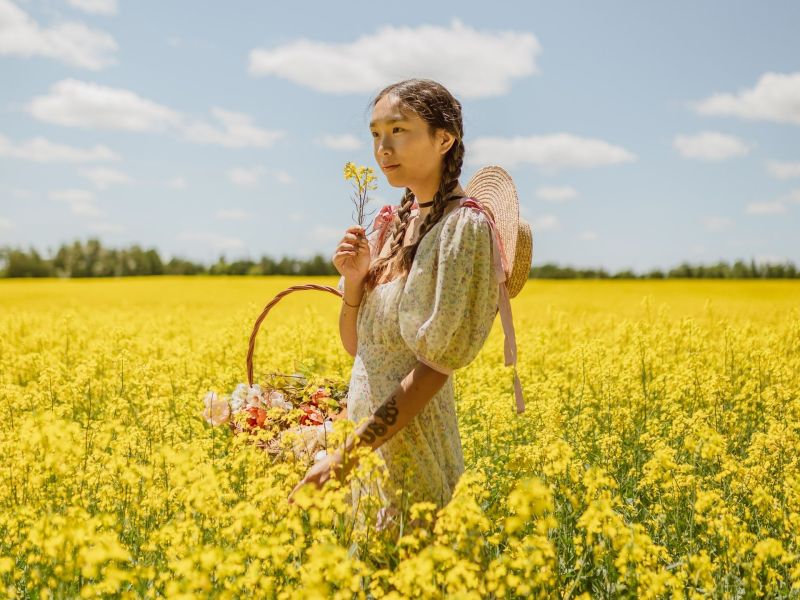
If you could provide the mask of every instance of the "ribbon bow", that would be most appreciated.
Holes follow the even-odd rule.
[[[378,240],[374,248],[379,249],[383,248],[386,233],[388,230],[388,226],[392,221],[397,213],[398,209],[394,205],[388,204],[382,207],[376,216],[373,221],[373,230],[379,230]]]

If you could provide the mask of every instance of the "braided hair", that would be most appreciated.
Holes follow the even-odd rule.
[[[413,78],[394,83],[381,90],[370,104],[373,108],[385,95],[390,94],[398,98],[399,108],[416,112],[428,125],[428,130],[432,137],[436,129],[444,129],[454,136],[455,140],[443,158],[440,182],[433,199],[433,205],[419,227],[419,233],[414,243],[408,246],[402,246],[411,218],[411,211],[415,197],[410,188],[406,188],[397,212],[398,219],[391,224],[389,234],[390,244],[389,253],[374,260],[365,279],[365,289],[373,289],[388,271],[389,275],[405,274],[409,272],[420,241],[443,216],[448,200],[457,186],[463,163],[464,152],[462,112],[461,104],[444,86],[430,79]]]

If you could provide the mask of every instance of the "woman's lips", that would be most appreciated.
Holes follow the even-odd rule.
[[[395,165],[387,166],[383,167],[384,171],[391,171],[399,167],[399,164]]]

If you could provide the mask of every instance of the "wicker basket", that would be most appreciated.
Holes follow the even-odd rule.
[[[331,293],[341,298],[344,294],[336,288],[315,284],[303,284],[291,286],[276,294],[264,308],[255,322],[250,336],[246,360],[248,386],[252,386],[254,382],[253,371],[253,359],[256,337],[262,323],[272,308],[284,297],[294,292],[304,290],[316,290]],[[258,446],[266,450],[271,454],[276,455],[280,454],[280,441],[277,437],[267,442],[259,442]],[[272,376],[302,378],[302,375],[273,372],[268,372],[266,376]],[[347,412],[346,400],[342,411],[330,416],[331,420],[335,420],[346,417]]]

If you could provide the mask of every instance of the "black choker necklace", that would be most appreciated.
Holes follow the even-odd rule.
[[[418,203],[419,208],[425,207],[432,206],[434,202],[433,200],[428,202],[422,203]],[[455,199],[463,198],[466,196],[453,196],[447,200],[448,202]]]

